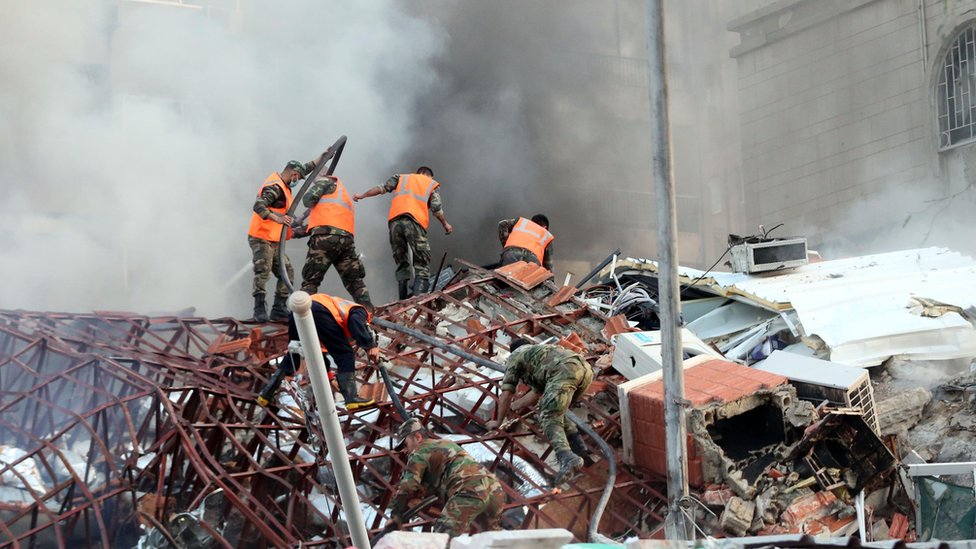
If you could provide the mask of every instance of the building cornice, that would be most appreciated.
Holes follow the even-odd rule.
[[[864,6],[879,0],[780,0],[729,22],[726,29],[740,34],[740,44],[730,49],[730,57],[736,58],[770,44]]]

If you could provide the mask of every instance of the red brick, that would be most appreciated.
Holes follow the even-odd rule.
[[[688,484],[695,487],[702,487],[704,484],[704,477],[701,459],[697,458],[688,462]]]

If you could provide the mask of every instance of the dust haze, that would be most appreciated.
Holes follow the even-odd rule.
[[[4,237],[0,245],[0,301],[3,307],[29,309],[171,311],[192,305],[205,315],[246,315],[250,304],[250,273],[234,278],[251,259],[245,236],[252,203],[263,178],[292,159],[311,160],[343,133],[350,141],[337,173],[356,187],[377,183],[386,165],[406,150],[415,119],[413,103],[436,83],[429,64],[442,50],[444,37],[437,27],[404,12],[399,2],[374,0],[350,3],[307,0],[283,2],[241,2],[244,22],[219,10],[183,8],[148,3],[59,0],[36,2],[0,0],[0,73],[5,84],[0,92],[0,177],[4,192]],[[291,256],[299,268],[304,258],[304,240],[292,245]]]

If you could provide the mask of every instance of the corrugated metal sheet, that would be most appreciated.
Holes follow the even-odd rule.
[[[832,361],[857,366],[876,366],[890,357],[898,355],[917,360],[937,360],[976,356],[976,328],[953,307],[936,311],[922,306],[914,299],[923,298],[962,309],[976,305],[976,263],[971,258],[943,248],[925,248],[820,262],[782,273],[759,275],[714,272],[707,275],[697,269],[679,268],[684,284],[703,276],[697,287],[776,311],[795,309],[805,335],[819,337],[830,348]],[[656,262],[631,259],[634,268],[656,271]]]

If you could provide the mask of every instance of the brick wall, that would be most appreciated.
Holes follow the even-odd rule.
[[[770,388],[787,383],[785,377],[718,359],[711,359],[684,371],[685,397],[696,408],[714,404],[731,402],[765,388]],[[654,474],[666,476],[665,425],[664,414],[663,379],[632,389],[628,394],[635,461],[636,465]],[[689,485],[699,487],[704,486],[701,457],[693,436],[689,433],[687,440],[688,468]]]

